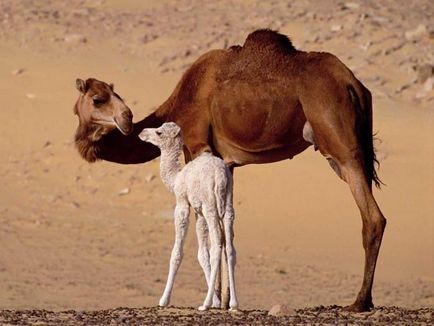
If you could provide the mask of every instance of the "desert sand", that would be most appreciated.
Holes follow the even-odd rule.
[[[248,33],[257,28],[272,28],[288,35],[298,49],[332,52],[339,57],[373,93],[377,154],[381,164],[379,174],[386,185],[375,195],[388,221],[379,260],[373,294],[376,306],[434,307],[434,209],[433,205],[434,183],[434,93],[433,89],[434,41],[434,4],[430,1],[312,1],[149,1],[130,0],[38,1],[17,0],[0,2],[0,96],[1,100],[0,159],[0,309],[94,310],[121,307],[155,306],[163,290],[173,238],[172,212],[174,200],[160,181],[158,159],[146,164],[126,166],[105,162],[89,164],[81,159],[74,147],[73,136],[78,122],[72,111],[76,98],[75,79],[93,77],[115,84],[115,89],[132,109],[136,121],[144,117],[168,97],[185,69],[201,54],[208,50],[242,43]],[[273,164],[245,166],[235,171],[236,246],[238,250],[237,283],[241,309],[268,309],[276,302],[298,308],[320,305],[350,305],[361,284],[363,264],[360,215],[346,184],[338,179],[320,154],[310,148],[293,159]],[[172,303],[177,306],[198,306],[206,293],[205,280],[196,259],[197,245],[191,228],[182,265],[175,285]]]

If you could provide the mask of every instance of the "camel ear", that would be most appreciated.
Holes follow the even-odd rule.
[[[112,91],[114,91],[114,84],[112,83],[110,83],[109,86]]]
[[[76,79],[76,86],[77,90],[84,94],[86,93],[87,89],[86,90],[86,85],[85,81],[84,81],[81,79]]]

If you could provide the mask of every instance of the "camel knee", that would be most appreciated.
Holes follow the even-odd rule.
[[[381,215],[373,221],[364,222],[363,227],[363,244],[365,249],[371,248],[373,246],[378,247],[381,242],[383,235],[387,222],[386,218]]]

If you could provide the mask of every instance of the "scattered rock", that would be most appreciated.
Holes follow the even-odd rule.
[[[403,91],[408,89],[409,88],[414,84],[415,84],[416,80],[413,80],[396,88],[395,91],[396,94],[402,93]]]
[[[44,143],[43,148],[46,148],[50,146],[51,144],[52,143],[48,140]]]
[[[26,96],[27,98],[32,99],[36,97],[36,95],[32,93],[27,93]]]
[[[429,78],[433,76],[434,76],[434,65],[430,64],[423,64],[419,65],[413,66],[413,70],[415,70],[417,76],[417,80],[419,83],[423,83]]]
[[[418,99],[421,99],[426,97],[434,88],[434,77],[429,77],[425,82],[423,86],[423,89],[417,93],[415,97]]]
[[[342,30],[343,28],[343,26],[341,25],[334,25],[331,27],[331,31],[334,32],[338,32]]]
[[[429,92],[433,90],[434,88],[434,77],[431,77],[427,79],[424,84],[424,90],[425,92]]]
[[[80,208],[81,206],[78,202],[72,201],[71,204],[74,208]]]
[[[148,183],[152,181],[153,179],[154,181],[155,175],[156,174],[150,173],[152,174],[148,174],[145,178],[145,181]]]
[[[13,75],[18,76],[16,75],[21,75],[25,70],[24,68],[19,68],[14,70],[10,73]]]
[[[289,316],[298,314],[294,311],[296,310],[286,305],[275,305],[269,310],[268,315],[273,316],[279,317],[284,316]]]
[[[366,43],[359,46],[363,51],[367,51],[372,44],[372,43],[373,42],[370,41],[366,42]]]
[[[360,4],[355,2],[348,2],[343,5],[343,9],[347,9],[354,10],[359,8],[360,6]]]
[[[128,194],[130,193],[130,189],[129,187],[125,187],[127,188],[122,189],[117,193],[119,196],[123,196]]]
[[[87,38],[84,35],[80,34],[69,34],[71,35],[67,35],[64,37],[64,41],[68,43],[85,43],[87,42]]]
[[[404,35],[405,35],[405,38],[409,41],[416,41],[420,39],[428,33],[426,26],[422,24],[421,24],[415,29],[406,31]]]
[[[279,268],[275,270],[276,272],[276,273],[284,275],[288,273],[287,272],[284,268]]]

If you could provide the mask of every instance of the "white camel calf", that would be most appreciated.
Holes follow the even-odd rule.
[[[159,306],[168,306],[174,280],[183,257],[183,246],[189,224],[189,206],[194,209],[198,217],[196,228],[199,246],[198,258],[205,275],[208,287],[208,292],[203,304],[198,310],[207,310],[213,302],[213,307],[219,306],[218,298],[216,297],[214,287],[222,253],[222,248],[226,248],[229,281],[230,309],[237,309],[238,304],[236,296],[234,274],[236,254],[233,244],[233,223],[234,219],[233,198],[233,184],[232,175],[224,162],[210,153],[204,153],[186,165],[181,170],[180,158],[183,148],[183,144],[180,127],[171,121],[158,128],[143,129],[139,136],[141,140],[152,143],[161,149],[160,174],[163,182],[176,197],[176,206],[174,215],[176,236],[175,242],[171,256],[168,278],[164,292],[159,302]],[[208,252],[208,231],[211,239],[210,252]]]

